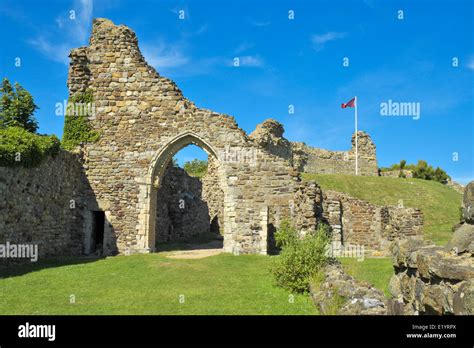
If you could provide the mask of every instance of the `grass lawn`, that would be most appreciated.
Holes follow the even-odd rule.
[[[271,256],[222,254],[201,259],[169,259],[162,253],[112,257],[100,259],[81,258],[51,259],[35,264],[0,269],[0,314],[199,314],[318,314],[309,296],[295,295],[292,303],[288,292],[276,286],[268,269],[272,260]],[[70,303],[70,295],[75,295],[75,304]],[[180,303],[180,295],[184,295],[184,303]]]
[[[377,205],[397,205],[401,199],[405,207],[413,207],[421,209],[424,215],[424,237],[442,245],[449,241],[452,235],[451,227],[460,221],[460,210],[462,195],[454,190],[437,182],[418,179],[407,179],[387,177],[376,177],[329,174],[303,174],[304,180],[314,180],[323,188],[347,193],[354,197],[365,200]]]
[[[343,268],[346,272],[348,274],[359,280],[367,281],[375,286],[374,287],[384,292],[386,296],[390,296],[388,289],[389,280],[394,273],[392,263],[390,258],[366,258],[362,261],[358,261],[353,258],[340,258]]]

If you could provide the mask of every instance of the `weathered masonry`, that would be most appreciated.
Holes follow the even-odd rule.
[[[104,249],[106,253],[121,252],[151,252],[155,246],[157,219],[157,191],[160,186],[165,170],[174,154],[187,145],[194,144],[205,150],[216,163],[219,186],[223,192],[223,222],[224,251],[232,252],[265,253],[267,248],[267,229],[272,222],[268,212],[270,208],[283,213],[288,210],[298,178],[286,161],[264,150],[248,137],[237,125],[234,118],[197,107],[183,96],[181,92],[173,82],[161,76],[146,63],[139,49],[136,35],[126,26],[115,26],[110,20],[98,19],[94,21],[89,46],[73,50],[70,55],[71,59],[68,84],[71,95],[91,88],[96,109],[95,119],[91,119],[92,127],[102,132],[99,142],[84,145],[85,171],[99,209],[105,213],[106,223]]]
[[[351,141],[352,145],[350,150],[346,151],[333,151],[322,149],[312,147],[300,142],[290,142],[283,136],[284,130],[283,125],[273,119],[269,119],[257,126],[254,132],[250,136],[260,145],[268,151],[289,161],[295,169],[301,172],[328,174],[355,174],[356,157],[355,134],[352,137]],[[358,163],[359,175],[370,176],[378,176],[378,168],[376,156],[376,147],[369,135],[359,130],[358,135]]]

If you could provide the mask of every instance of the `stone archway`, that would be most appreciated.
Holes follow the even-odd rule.
[[[267,253],[267,226],[277,224],[279,218],[290,214],[290,207],[299,181],[288,161],[266,150],[244,132],[238,125],[233,117],[198,107],[186,98],[174,82],[158,74],[155,69],[147,64],[140,51],[135,33],[126,26],[117,26],[107,19],[95,19],[89,46],[72,50],[68,84],[70,96],[90,88],[93,95],[93,102],[97,105],[95,118],[89,120],[92,128],[101,132],[97,142],[84,144],[83,149],[86,175],[91,187],[90,194],[98,203],[98,209],[104,211],[111,227],[104,242],[111,253],[132,253],[153,251],[155,246],[155,230],[156,188],[160,183],[167,165],[175,153],[189,144],[196,144],[219,162],[219,180],[223,194],[223,221],[219,221],[224,236],[224,251],[244,253]]]
[[[218,164],[220,160],[218,154],[214,147],[197,134],[191,131],[187,131],[171,139],[153,158],[147,176],[147,191],[145,207],[143,214],[143,221],[145,240],[144,250],[154,251],[156,232],[156,207],[158,198],[157,193],[162,181],[167,167],[175,154],[188,145],[193,144],[199,147],[206,152],[208,156],[212,156]],[[226,184],[224,166],[218,166],[217,173],[219,184],[225,195],[226,189]],[[226,232],[224,229],[224,245],[226,245]],[[224,218],[225,216],[225,208],[224,210]]]

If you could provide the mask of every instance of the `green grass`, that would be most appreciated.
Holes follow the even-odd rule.
[[[424,230],[425,238],[444,245],[452,236],[451,227],[459,222],[460,216],[459,210],[461,205],[462,195],[451,188],[437,182],[418,179],[407,179],[387,177],[376,177],[341,175],[313,174],[303,174],[304,180],[314,180],[323,188],[347,193],[352,196],[379,205],[397,205],[401,199],[405,207],[412,207],[421,209],[424,216]]]
[[[374,285],[374,287],[384,292],[385,296],[390,296],[388,289],[389,282],[391,277],[394,273],[392,263],[390,258],[366,258],[362,261],[358,261],[353,258],[339,258],[346,273],[352,276],[356,279],[366,281]]]
[[[0,270],[0,314],[191,314],[318,314],[309,296],[297,295],[290,297],[288,292],[276,286],[268,269],[273,257],[258,255],[240,255],[222,254],[201,259],[187,260],[166,258],[163,253],[142,255],[119,256],[102,259],[72,258],[48,260],[41,264],[32,264]],[[70,303],[70,295],[75,295],[75,304]],[[184,303],[179,303],[180,295],[184,295]]]

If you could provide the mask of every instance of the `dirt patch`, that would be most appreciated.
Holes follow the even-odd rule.
[[[211,256],[217,255],[223,252],[223,249],[219,248],[220,249],[205,249],[185,250],[175,251],[167,253],[166,257],[168,258],[177,259],[199,259]]]

